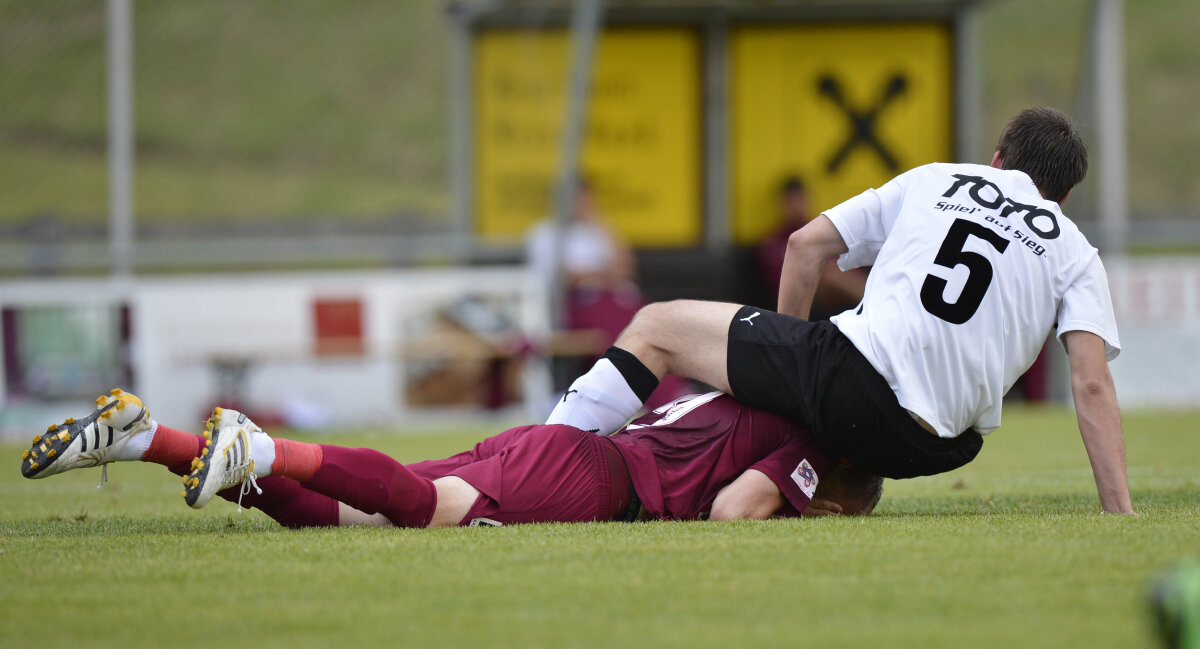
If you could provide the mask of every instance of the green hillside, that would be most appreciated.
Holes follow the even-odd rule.
[[[135,2],[136,118],[138,156],[136,204],[140,222],[155,223],[215,218],[269,217],[301,220],[330,217],[373,220],[400,214],[444,215],[447,205],[446,39],[442,3],[375,0],[346,3],[272,0],[201,2]],[[104,224],[107,211],[104,3],[86,0],[0,0],[0,222],[18,222],[49,213],[71,222]],[[1136,214],[1192,213],[1200,203],[1200,113],[1193,108],[1200,96],[1200,77],[1193,68],[1200,55],[1200,14],[1189,0],[1126,2],[1132,204]],[[1089,1],[996,0],[983,4],[985,118],[979,144],[989,147],[1005,118],[1030,104],[1054,104],[1075,112]]]

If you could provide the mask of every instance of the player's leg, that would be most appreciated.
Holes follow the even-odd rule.
[[[242,507],[258,509],[281,525],[288,528],[325,527],[352,524],[357,522],[343,523],[339,503],[325,496],[305,489],[293,481],[280,478],[265,477],[258,484],[262,491],[242,494],[239,489],[226,489],[215,494]],[[186,476],[195,468],[196,461],[203,453],[207,439],[203,436],[156,424],[153,438],[140,460],[165,466],[170,472],[187,480]]]
[[[433,516],[427,527],[451,527],[459,525],[479,496],[479,491],[461,479],[454,476],[448,476],[432,480],[437,493],[437,498]],[[368,514],[339,501],[339,526],[396,526],[382,513]],[[279,478],[297,485],[295,481]],[[276,478],[263,478],[267,480]]]
[[[727,366],[728,328],[741,306],[727,303],[681,300],[651,304],[641,309],[615,343],[591,369],[573,383],[549,417],[547,423],[568,425],[606,435],[620,428],[638,411],[666,373],[704,382],[729,393]]]
[[[242,414],[232,410],[217,408],[208,422],[205,435],[209,442],[184,481],[186,503],[195,508],[203,507],[215,494],[236,488],[238,493],[255,498],[259,480],[287,480],[298,488],[319,494],[345,506],[334,509],[340,524],[383,524],[385,520],[398,526],[421,527],[457,524],[479,493],[457,480],[434,480],[373,449],[310,444],[269,436]]]
[[[728,303],[688,300],[678,300],[646,305],[617,339],[614,345],[632,354],[659,379],[667,373],[701,381],[723,391],[728,391],[728,380],[726,374],[726,350],[730,323],[742,305]]]
[[[611,520],[616,509],[629,506],[627,471],[614,448],[607,458],[601,447],[612,442],[568,426],[527,426],[507,431],[482,444],[485,449],[472,464],[457,462],[448,475],[436,475],[430,463],[406,466],[375,450],[299,443],[267,436],[239,412],[224,410],[213,414],[208,433],[212,441],[186,480],[188,504],[204,506],[214,489],[239,486],[252,497],[254,481],[266,475],[300,481],[299,485],[350,506],[371,518],[353,517],[353,522],[381,522],[374,515],[381,514],[395,525],[411,527],[455,526],[475,517],[492,518],[502,523],[601,520]],[[274,459],[269,469],[254,456],[266,443],[275,446]],[[619,475],[622,492],[610,488],[610,476]]]
[[[181,477],[191,471],[193,460],[201,455],[206,440],[203,436],[168,427],[152,419],[147,408],[137,396],[118,389],[97,399],[97,410],[78,420],[72,418],[60,425],[51,426],[45,433],[34,438],[33,446],[23,454],[22,473],[27,478],[43,478],[75,469],[102,466],[115,462],[138,461],[158,464]],[[324,496],[305,490],[293,481],[268,479],[261,483],[264,492],[251,494],[241,503],[248,507],[256,507],[283,525],[293,527],[338,525],[338,504]],[[228,490],[218,495],[236,502],[240,496],[237,490]]]
[[[625,463],[611,440],[569,426],[545,425],[515,429],[502,452],[455,470],[443,480],[461,479],[463,485],[474,488],[458,501],[460,506],[469,505],[465,511],[457,510],[453,524],[463,524],[479,519],[501,524],[601,521],[620,520],[630,507],[631,488]]]
[[[256,481],[261,491],[242,492],[238,487],[220,490],[216,495],[241,507],[258,509],[284,527],[294,528],[389,524],[386,519],[382,521],[319,493],[306,489],[294,480],[267,476]],[[153,439],[139,460],[164,465],[171,473],[183,477],[186,487],[187,475],[195,469],[197,460],[203,453],[207,440],[204,436],[167,427],[155,422]]]

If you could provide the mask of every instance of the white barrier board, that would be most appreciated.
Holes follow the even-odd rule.
[[[134,379],[132,388],[146,401],[156,419],[171,425],[194,429],[218,389],[219,363],[231,359],[245,368],[243,402],[274,409],[298,403],[312,405],[335,427],[361,426],[396,428],[419,414],[405,401],[406,345],[411,345],[416,334],[427,334],[437,327],[436,313],[469,296],[483,296],[509,305],[515,330],[534,341],[549,330],[541,288],[521,266],[455,269],[183,276],[136,278],[120,286],[103,279],[51,279],[0,283],[0,308],[105,306],[128,305],[131,316],[129,350]],[[348,354],[316,354],[313,307],[320,300],[352,300],[361,305],[361,351]],[[85,413],[90,404],[75,397],[57,402],[38,401],[9,393],[0,374],[0,433],[36,430],[52,421]],[[547,377],[532,376],[524,382],[524,399],[543,402],[550,397]]]
[[[1116,382],[1119,401],[1123,408],[1142,407],[1200,408],[1200,260],[1195,257],[1161,257],[1106,261],[1123,352],[1110,366]]]

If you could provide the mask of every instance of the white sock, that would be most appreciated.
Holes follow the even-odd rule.
[[[610,435],[622,427],[639,411],[643,404],[616,367],[606,358],[601,358],[588,372],[577,379],[559,401],[547,420],[546,424],[564,424],[603,435]]]
[[[255,432],[250,435],[251,454],[254,460],[254,477],[265,477],[271,475],[271,469],[276,456],[276,451],[274,441],[266,432]]]
[[[151,444],[158,427],[158,421],[151,420],[150,429],[135,434],[130,437],[116,455],[117,461],[129,461],[140,460]]]

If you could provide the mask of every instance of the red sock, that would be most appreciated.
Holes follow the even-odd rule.
[[[271,468],[271,475],[276,476],[290,478],[299,482],[308,482],[321,466],[323,453],[321,445],[305,443],[279,438],[272,438],[275,449],[275,459]]]
[[[190,471],[191,461],[202,453],[205,440],[202,436],[167,427],[159,424],[149,446],[141,458],[142,461],[156,463],[167,467],[174,473],[182,475]]]
[[[371,449],[352,449],[322,444],[320,448],[322,457],[319,467],[303,486],[369,514],[382,513],[397,526],[426,528],[432,519],[436,504],[436,491],[433,482],[417,475],[389,456]]]
[[[240,497],[241,506],[248,508],[257,508],[282,525],[291,528],[337,526],[339,522],[338,502],[332,498],[307,489],[294,480],[284,478],[264,477],[257,480],[262,493],[252,491]],[[159,425],[149,447],[142,457],[142,461],[157,463],[165,466],[173,473],[180,476],[188,474],[191,470],[191,461],[202,453],[205,440],[202,436]],[[232,487],[216,494],[231,502],[239,502],[240,487]]]

